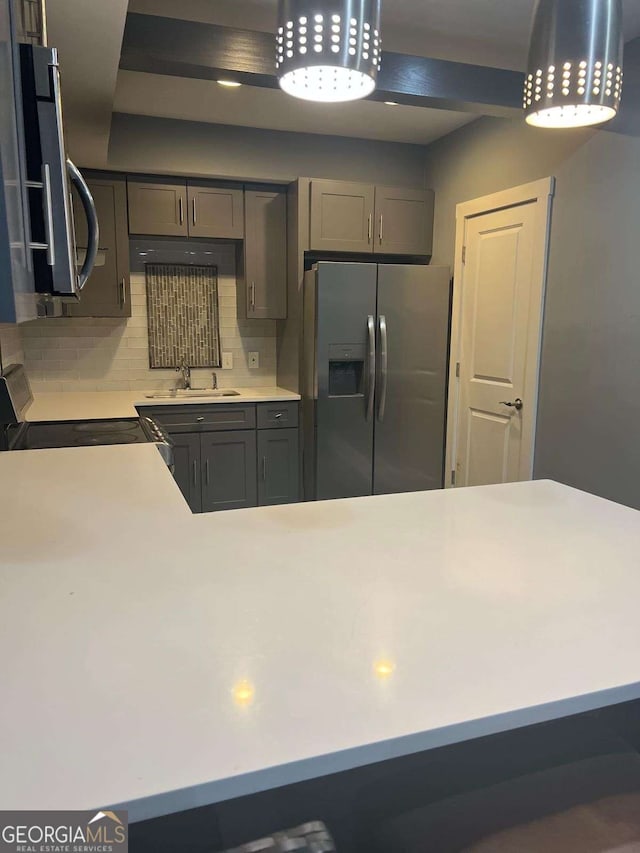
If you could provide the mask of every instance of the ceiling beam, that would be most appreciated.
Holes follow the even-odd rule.
[[[269,33],[244,30],[157,16],[128,13],[120,63],[120,69],[178,77],[213,80],[227,76],[249,85],[270,88],[278,88],[275,67],[274,36]],[[425,107],[469,112],[500,117],[516,117],[521,115],[524,75],[519,72],[401,54],[385,51],[376,91],[371,99]]]

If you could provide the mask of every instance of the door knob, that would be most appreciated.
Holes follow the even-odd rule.
[[[499,401],[499,404],[504,405],[508,407],[513,408],[517,411],[521,411],[523,407],[523,402],[521,398],[516,398],[514,402],[506,401]]]

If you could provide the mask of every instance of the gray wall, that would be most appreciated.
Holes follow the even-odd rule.
[[[107,167],[111,169],[162,174],[178,174],[289,182],[301,175],[383,183],[401,186],[424,186],[424,146],[245,128],[122,114],[114,114]]]
[[[530,128],[522,121],[488,118],[482,118],[427,146],[426,185],[436,191],[433,263],[453,266],[455,237],[455,207],[459,203],[555,174],[557,167],[592,135],[593,131],[562,131],[552,132]]]
[[[640,140],[603,130],[563,132],[532,130],[521,122],[483,119],[427,147],[426,183],[436,189],[435,263],[453,264],[456,203],[550,175],[557,178],[552,224],[549,272],[543,332],[543,345],[535,469],[536,478],[547,477],[640,508],[640,451],[637,446],[637,425],[640,419],[640,307],[636,246],[640,238]]]
[[[640,140],[601,131],[557,168],[557,194],[554,206],[544,337],[535,471],[537,477],[551,477],[640,509],[640,451],[638,433],[640,421],[640,273],[637,248],[640,237]]]

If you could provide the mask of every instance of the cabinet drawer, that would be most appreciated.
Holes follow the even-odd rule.
[[[255,429],[256,425],[256,418],[255,405],[223,404],[213,405],[191,405],[185,406],[169,405],[157,407],[140,409],[140,413],[151,417],[159,422],[169,432],[209,431]]]
[[[257,421],[258,429],[287,428],[294,428],[298,426],[298,402],[283,402],[257,403]]]

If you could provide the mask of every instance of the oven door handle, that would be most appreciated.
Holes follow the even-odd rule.
[[[67,169],[70,180],[77,190],[80,199],[87,219],[88,237],[86,255],[81,269],[78,274],[78,292],[83,289],[94,267],[97,255],[99,242],[99,225],[94,200],[87,184],[81,173],[71,160],[67,159]]]

